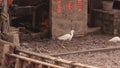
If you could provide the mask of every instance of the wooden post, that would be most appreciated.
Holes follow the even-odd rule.
[[[54,61],[55,66],[56,65],[60,65],[61,64],[57,61]]]
[[[16,60],[15,67],[16,68],[20,68],[20,59],[17,58]]]
[[[24,61],[23,64],[22,68],[26,68],[28,64],[28,61]]]
[[[4,44],[3,52],[1,64],[2,66],[6,65],[7,60],[6,56],[6,52],[7,54],[10,50],[10,45],[8,44]]]
[[[42,68],[42,64],[35,64],[35,67],[33,68]]]
[[[42,65],[40,64],[39,63],[38,67],[35,68],[42,68]]]
[[[12,42],[15,46],[19,46],[20,44],[19,38],[19,34],[16,32],[11,32],[7,34],[8,39],[7,40],[7,41]]]
[[[13,33],[13,43],[18,46],[20,45],[19,40],[19,34],[15,33],[14,35]]]
[[[6,14],[8,13],[8,4],[7,6],[8,0],[3,0],[3,7],[2,11]]]
[[[34,63],[33,63],[29,61],[28,62],[27,68],[34,68]]]
[[[8,4],[7,6],[8,0],[3,0],[3,6],[1,15],[3,24],[2,26],[3,26],[2,30],[3,28],[3,32],[1,33],[8,33],[10,29],[10,24],[8,11]]]

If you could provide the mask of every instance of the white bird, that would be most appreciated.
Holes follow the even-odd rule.
[[[113,37],[113,38],[108,41],[110,42],[120,42],[120,37],[116,36],[117,37]]]
[[[72,38],[74,34],[74,30],[72,30],[71,29],[70,34],[66,34],[57,38],[60,40],[65,40],[63,41],[67,40],[71,41]]]

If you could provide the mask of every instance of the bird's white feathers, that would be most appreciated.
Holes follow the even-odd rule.
[[[70,34],[66,34],[57,38],[60,40],[68,40],[71,35]]]
[[[108,41],[110,42],[120,42],[120,37],[116,37],[118,36],[114,37],[113,38]]]
[[[69,40],[69,42],[72,38],[74,34],[74,30],[71,30],[70,34],[66,34],[57,38],[60,40]]]

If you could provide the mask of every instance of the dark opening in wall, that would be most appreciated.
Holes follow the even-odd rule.
[[[114,1],[113,8],[116,9],[120,9],[120,1]]]
[[[15,27],[23,27],[28,31],[35,33],[42,32],[40,33],[45,32],[47,33],[45,34],[50,34],[51,37],[51,30],[50,32],[51,26],[49,20],[49,11],[50,7],[49,9],[50,5],[49,6],[50,1],[49,3],[50,0],[14,0],[14,4],[18,5],[15,7],[15,10],[11,10],[11,20],[12,18],[11,23],[11,25]]]
[[[104,0],[88,0],[88,21],[87,26],[91,28],[92,27],[98,27],[100,26],[93,21],[96,20],[92,17],[95,16],[93,14],[93,10],[96,9],[101,9],[102,7],[102,3],[100,3]]]

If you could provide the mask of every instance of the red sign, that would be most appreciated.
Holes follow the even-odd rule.
[[[77,0],[78,2],[77,1],[78,12],[81,12],[82,10],[82,0]]]
[[[11,6],[13,2],[13,0],[8,0],[8,6]],[[0,3],[4,2],[2,1],[4,0],[0,0]]]
[[[13,0],[8,0],[8,6],[11,6],[13,2]]]
[[[66,7],[67,7],[68,10],[71,10],[73,7],[73,2],[68,2]]]
[[[0,0],[0,3],[2,3],[2,0]]]
[[[62,1],[61,0],[57,0],[56,4],[57,4],[56,12],[59,13],[61,13],[62,9],[61,5],[62,3]]]

